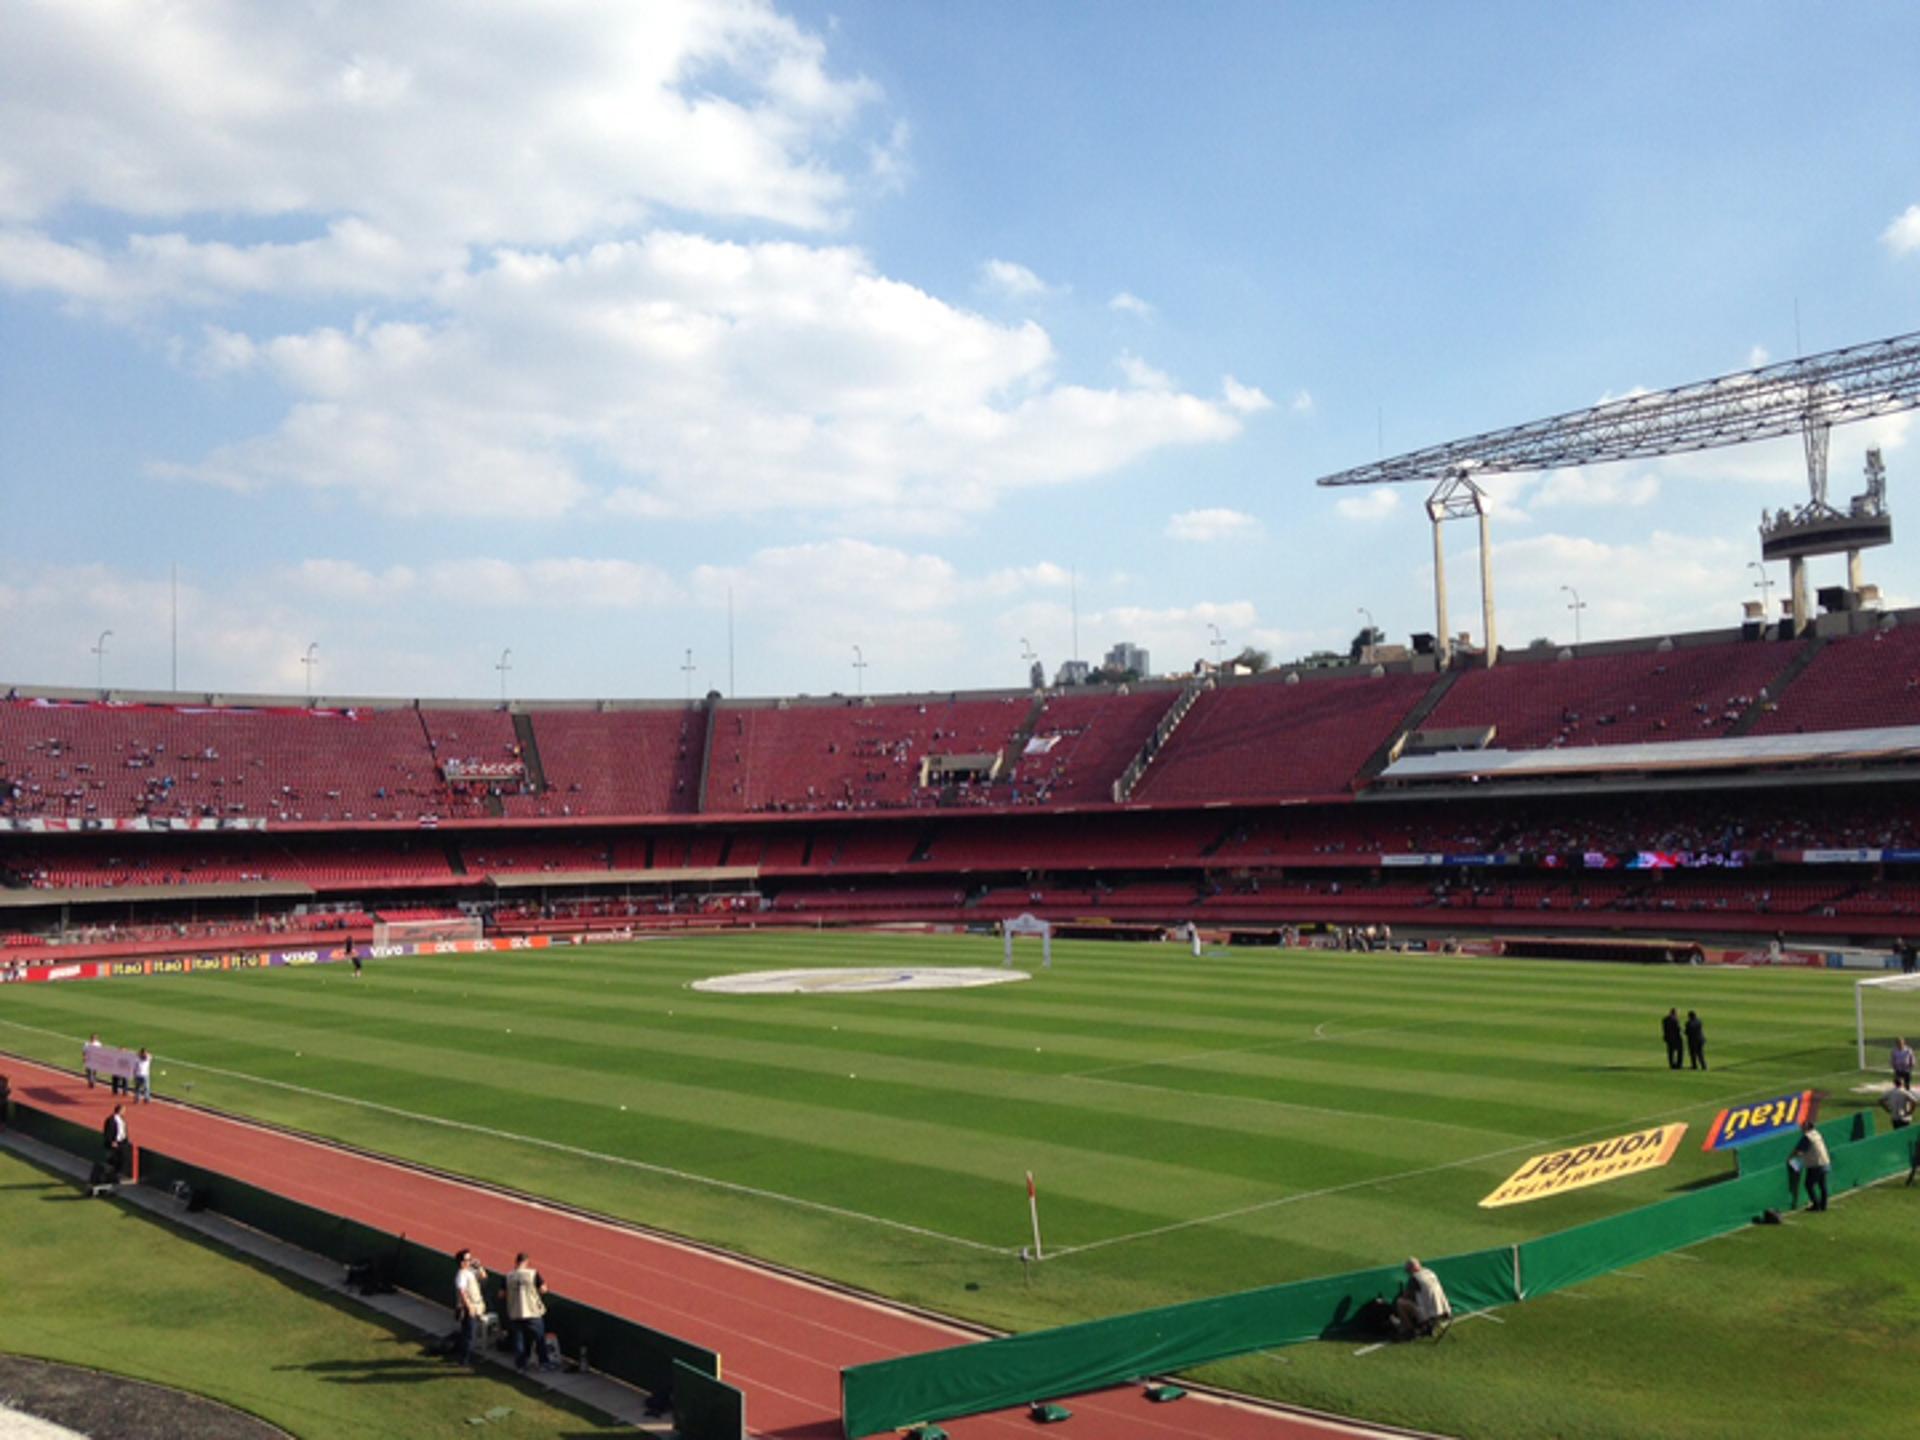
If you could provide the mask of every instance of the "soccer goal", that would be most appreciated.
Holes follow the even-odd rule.
[[[1858,1062],[1862,1070],[1869,1070],[1868,1055],[1870,1039],[1875,1047],[1889,1048],[1897,1037],[1920,1043],[1920,974],[1891,974],[1860,979],[1855,985]]]
[[[1038,936],[1042,941],[1043,969],[1051,969],[1053,928],[1050,923],[1029,913],[1003,920],[1001,927],[1003,942],[1003,967],[1011,967],[1013,963],[1014,939],[1018,936]]]
[[[410,918],[377,921],[374,927],[374,946],[381,947],[483,938],[483,923],[478,917],[459,915],[424,918]]]

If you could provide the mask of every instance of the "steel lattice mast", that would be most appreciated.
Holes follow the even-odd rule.
[[[1812,554],[1848,552],[1851,586],[1859,589],[1858,550],[1891,540],[1891,519],[1884,504],[1884,475],[1877,452],[1869,454],[1869,489],[1842,512],[1827,503],[1826,448],[1831,426],[1920,407],[1920,331],[1663,390],[1633,395],[1585,409],[1434,446],[1323,477],[1320,487],[1427,481],[1435,486],[1426,506],[1434,527],[1438,644],[1444,658],[1449,644],[1440,523],[1473,515],[1479,519],[1488,662],[1498,653],[1487,554],[1484,494],[1474,476],[1657,457],[1799,434],[1805,442],[1810,498],[1801,509],[1762,519],[1763,557],[1793,563],[1795,633],[1808,622],[1803,559]]]

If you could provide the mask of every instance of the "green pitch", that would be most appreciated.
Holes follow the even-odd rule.
[[[71,1066],[86,1032],[157,1052],[158,1089],[622,1215],[997,1326],[1024,1328],[1424,1255],[1479,1249],[1617,1212],[1727,1171],[1698,1145],[1718,1107],[1805,1086],[1830,1091],[1829,1118],[1856,1107],[1850,981],[1827,975],[1235,950],[1195,959],[1171,945],[1058,944],[1053,969],[1017,984],[944,992],[731,996],[693,992],[692,981],[738,971],[819,966],[998,965],[996,940],[826,933],[705,937],[497,956],[376,961],[357,983],[340,967],[25,987],[0,991],[0,1045]],[[1895,1321],[1913,1322],[1917,1245],[1864,1226],[1867,1284],[1845,1314],[1826,1303],[1839,1261],[1807,1221],[1758,1245],[1730,1239],[1605,1282],[1465,1326],[1444,1345],[1374,1353],[1321,1344],[1220,1368],[1235,1383],[1289,1399],[1477,1436],[1787,1434],[1792,1400],[1755,1392],[1744,1334],[1755,1296],[1726,1282],[1738,1271],[1789,1319],[1794,1360],[1833,1382],[1814,1417],[1888,1397],[1887,1360],[1916,1354]],[[1530,1205],[1484,1212],[1475,1203],[1533,1153],[1673,1119],[1695,1127],[1667,1170]],[[1668,1071],[1657,1022],[1669,1005],[1704,1016],[1711,1071]],[[1643,1413],[1617,1396],[1571,1423],[1560,1407],[1573,1377],[1663,1397]],[[1027,1170],[1038,1179],[1046,1261],[1028,1269]],[[1857,1212],[1911,1198],[1891,1192],[1847,1201]]]

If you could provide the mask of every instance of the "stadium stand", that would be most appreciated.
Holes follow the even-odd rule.
[[[826,701],[516,707],[393,704],[330,708],[10,696],[0,703],[0,941],[17,950],[89,934],[111,944],[164,947],[312,931],[315,905],[345,905],[363,929],[377,912],[488,910],[501,929],[752,923],[989,923],[1024,909],[1122,934],[1189,917],[1240,929],[1371,923],[1450,929],[1896,936],[1920,918],[1920,781],[1895,738],[1804,763],[1746,758],[1742,738],[1920,724],[1920,627],[1858,617],[1795,644],[1696,636],[1439,674],[1411,666],[1190,685]],[[1548,782],[1445,780],[1412,790],[1381,770],[1412,730],[1456,736],[1491,731],[1493,747],[1566,752]],[[1739,764],[1681,778],[1585,763],[1585,747],[1705,738]],[[1112,803],[1116,777],[1148,758],[1128,804]]]
[[[1829,641],[1787,690],[1766,706],[1752,733],[1760,735],[1816,732],[1892,726],[1920,725],[1920,624],[1908,624]]]
[[[513,818],[628,817],[690,813],[697,809],[700,757],[704,732],[704,712],[691,706],[640,710],[586,710],[542,709],[527,716],[547,787],[539,794],[507,797],[504,812]]]
[[[859,811],[935,804],[938,790],[923,783],[922,763],[934,755],[1001,755],[1026,717],[1026,697],[1005,696],[992,699],[929,699],[913,703],[832,702],[721,709],[712,739],[705,809],[716,812],[791,811]]]
[[[1282,799],[1332,796],[1350,790],[1363,763],[1394,734],[1401,721],[1434,684],[1433,677],[1423,675],[1309,678],[1295,683],[1270,679],[1232,685],[1203,694],[1148,769],[1133,798],[1143,802]]]
[[[1793,659],[1793,647],[1762,643],[1735,643],[1615,654],[1595,654],[1561,660],[1520,660],[1462,673],[1425,723],[1430,730],[1494,726],[1496,746],[1512,749],[1704,739],[1726,735],[1749,709],[1767,698],[1769,686]]]

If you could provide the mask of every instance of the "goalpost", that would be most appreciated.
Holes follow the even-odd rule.
[[[1003,951],[1003,968],[1013,966],[1014,939],[1016,935],[1037,935],[1041,938],[1043,953],[1043,969],[1051,969],[1052,924],[1027,913],[1002,921]]]
[[[1920,1038],[1920,974],[1902,973],[1863,978],[1855,983],[1858,1065],[1863,1071],[1869,1068],[1867,1057],[1867,1003],[1870,991],[1875,998],[1883,996],[1907,997],[1894,1004],[1883,1002],[1875,1006],[1875,1021],[1877,1042],[1891,1043],[1895,1037]]]
[[[382,920],[375,923],[373,941],[375,947],[382,947],[443,941],[479,939],[483,937],[483,922],[476,916],[451,916],[430,918]]]

